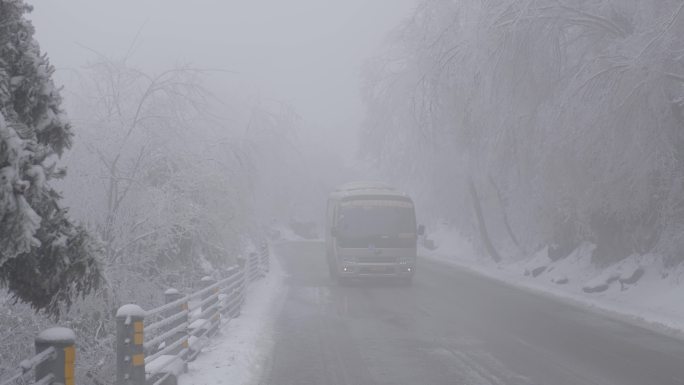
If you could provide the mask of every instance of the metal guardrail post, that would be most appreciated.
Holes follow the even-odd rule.
[[[238,267],[243,270],[247,269],[246,268],[246,258],[242,257],[244,256],[239,256],[235,259],[237,260]]]
[[[261,247],[261,256],[262,271],[265,276],[270,270],[270,254],[269,250],[268,245],[267,243],[263,243]]]
[[[218,330],[220,319],[220,313],[217,308],[208,311],[204,317],[211,322],[206,335],[210,336],[216,333]],[[202,295],[201,299],[203,303],[201,307],[203,313],[210,307],[217,305],[218,301],[218,293],[219,289],[216,288]],[[200,282],[200,287],[203,289],[215,284],[216,284],[216,280],[208,276],[204,276]],[[216,297],[212,300],[204,301],[213,296]]]
[[[246,265],[245,266],[241,271],[242,276],[241,279],[242,285],[241,283],[240,290],[240,300],[238,309],[235,316],[236,317],[240,315],[244,304],[245,303],[246,293],[248,282],[248,274],[247,270]]]
[[[75,334],[71,329],[60,327],[55,327],[39,333],[35,340],[36,355],[51,347],[55,350],[52,357],[38,364],[35,369],[35,377],[37,382],[51,375],[53,379],[50,383],[55,384],[74,385],[75,347]]]
[[[258,278],[259,266],[257,254],[256,252],[251,252],[248,254],[247,265],[246,263],[248,273],[249,283],[254,282]]]
[[[178,332],[166,339],[165,345],[168,346],[181,339],[185,339],[186,342],[172,351],[171,354],[178,355],[184,348],[188,348],[187,344],[188,334],[187,336],[187,330],[183,332]],[[165,303],[167,304],[178,300],[184,296],[177,290],[173,288],[171,288],[165,291]],[[163,315],[164,318],[170,317],[176,314],[180,311],[184,311],[188,310],[188,303],[186,302],[182,303],[178,309],[168,309]],[[170,330],[188,322],[188,315],[185,315],[169,325],[165,330]]]
[[[137,305],[129,304],[119,308],[116,315],[117,329],[117,376],[116,385],[144,385],[146,380],[145,369],[145,358],[143,346],[144,342],[144,323],[145,311]]]
[[[229,317],[236,318],[240,316],[243,303],[244,303],[244,297],[246,286],[247,273],[245,265],[245,260],[242,258],[238,258],[238,270],[233,274],[236,274],[236,281],[237,285],[232,289],[231,295],[236,302],[229,311]]]

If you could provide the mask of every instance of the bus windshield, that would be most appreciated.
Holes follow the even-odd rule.
[[[414,209],[410,202],[398,201],[357,201],[350,204],[343,205],[340,209],[338,216],[337,225],[339,237],[348,239],[359,238],[380,237],[384,236],[395,237],[415,236],[416,230]]]

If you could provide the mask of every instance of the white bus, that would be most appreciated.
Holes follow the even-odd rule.
[[[381,182],[353,182],[341,186],[331,193],[328,200],[326,222],[326,253],[331,277],[343,285],[353,278],[386,276],[395,277],[405,284],[410,284],[416,269],[417,237],[423,234],[425,227],[416,225],[414,204],[410,197]]]

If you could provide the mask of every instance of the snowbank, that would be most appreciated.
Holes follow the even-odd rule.
[[[550,260],[546,248],[527,258],[512,260],[508,259],[499,264],[486,257],[478,257],[471,244],[453,231],[442,228],[430,236],[435,239],[435,250],[422,250],[421,255],[431,259],[457,265],[487,276],[512,284],[561,297],[592,308],[606,311],[657,329],[684,333],[684,266],[668,269],[664,266],[662,257],[655,255],[633,255],[614,265],[600,269],[591,263],[591,256],[595,246],[589,243],[583,243],[566,258],[555,261]]]
[[[223,384],[228,382],[235,385],[256,383],[261,374],[268,355],[273,345],[273,328],[276,317],[280,310],[285,294],[282,270],[276,259],[271,258],[271,271],[264,280],[258,281],[248,288],[246,301],[239,317],[231,320],[222,327],[221,331],[208,347],[203,348],[201,353],[195,361],[190,363],[188,373],[179,377],[179,385],[210,385]]]
[[[273,225],[269,232],[271,238],[273,242],[284,241],[307,242],[319,242],[322,240],[317,237],[309,238],[305,238],[298,234],[293,230],[291,226],[287,225]]]

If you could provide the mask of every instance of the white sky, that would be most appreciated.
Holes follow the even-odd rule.
[[[390,30],[409,14],[416,0],[184,0],[28,0],[36,8],[31,16],[37,31],[37,40],[57,68],[78,68],[95,57],[84,46],[113,57],[124,57],[137,33],[142,27],[141,36],[129,62],[150,71],[165,69],[180,63],[201,67],[229,69],[253,85],[255,93],[291,102],[309,125],[317,127],[317,132],[309,133],[317,140],[335,141],[341,151],[350,151],[363,112],[359,92],[359,71],[363,61],[374,53]]]

